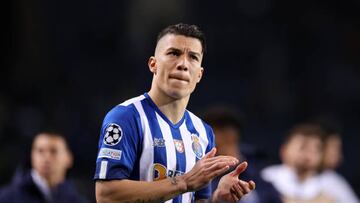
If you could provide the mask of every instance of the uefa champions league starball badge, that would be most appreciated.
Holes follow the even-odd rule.
[[[192,134],[191,136],[192,142],[192,147],[193,151],[198,159],[201,159],[203,155],[203,152],[202,147],[200,143],[199,138],[196,134]]]
[[[103,142],[104,144],[109,146],[113,146],[119,143],[123,135],[123,134],[122,130],[120,126],[114,123],[110,123],[112,124],[109,124],[105,131],[104,139]]]

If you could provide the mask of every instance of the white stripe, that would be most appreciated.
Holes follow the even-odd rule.
[[[186,161],[186,169],[185,173],[189,172],[193,167],[195,165],[196,157],[195,153],[193,152],[192,145],[191,132],[187,129],[186,125],[186,121],[184,121],[184,123],[179,128],[182,138],[184,144]]]
[[[108,161],[103,160],[102,162],[101,160],[101,163],[99,175],[99,179],[105,179],[106,177],[107,171],[107,167]]]
[[[185,173],[189,172],[193,167],[195,164],[196,158],[195,154],[192,149],[192,147],[191,132],[187,129],[186,125],[186,121],[184,121],[182,125],[181,125],[179,129],[181,134],[184,145],[185,150],[186,164],[186,169]],[[191,202],[192,196],[192,192],[187,192],[189,193],[184,193],[182,196],[182,203],[187,203]]]
[[[176,170],[176,160],[177,162],[176,155],[176,151],[174,142],[169,124],[161,118],[157,112],[156,115],[162,134],[165,141],[166,150],[167,162],[167,171],[171,170],[175,172]]]
[[[136,108],[140,115],[142,128],[143,136],[143,140],[142,153],[140,159],[139,168],[140,166],[139,172],[140,180],[145,181],[152,181],[153,179],[153,172],[152,174],[153,166],[154,155],[153,150],[153,144],[152,135],[149,126],[148,120],[144,111],[144,110],[140,100],[134,103],[134,104]]]
[[[144,95],[140,95],[140,96],[129,99],[118,105],[125,106],[127,106],[131,104],[141,100],[145,98],[145,97]]]
[[[208,138],[205,127],[203,123],[200,118],[199,118],[189,111],[188,111],[191,118],[193,124],[195,128],[199,134],[199,138],[201,146],[202,146],[203,156],[205,155],[207,146],[208,146]]]
[[[157,112],[156,111],[156,115],[162,134],[165,141],[167,161],[167,174],[169,170],[176,171],[176,151],[174,142],[169,124],[161,118]],[[170,200],[166,201],[166,203],[172,203],[173,201],[171,198]]]

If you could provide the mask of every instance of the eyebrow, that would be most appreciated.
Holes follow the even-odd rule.
[[[166,51],[175,51],[183,53],[184,52],[180,49],[173,47],[168,48]],[[189,51],[189,53],[198,56],[196,57],[200,57],[202,55],[200,53],[192,51]]]

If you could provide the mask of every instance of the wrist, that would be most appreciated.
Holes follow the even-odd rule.
[[[213,193],[210,199],[210,202],[213,203],[227,203],[227,201],[226,201],[222,198],[221,197],[221,191],[217,189],[213,192]]]
[[[187,184],[184,177],[182,176],[175,176],[171,178],[170,177],[171,184],[177,187],[177,189],[181,192],[179,193],[184,193],[188,192],[188,189]]]
[[[210,199],[210,201],[211,203],[215,203],[219,202],[218,199],[218,190],[216,189],[213,193]]]

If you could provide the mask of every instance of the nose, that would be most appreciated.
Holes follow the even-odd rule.
[[[177,70],[184,71],[188,71],[188,61],[186,56],[182,56],[179,60],[180,60],[177,66]]]

